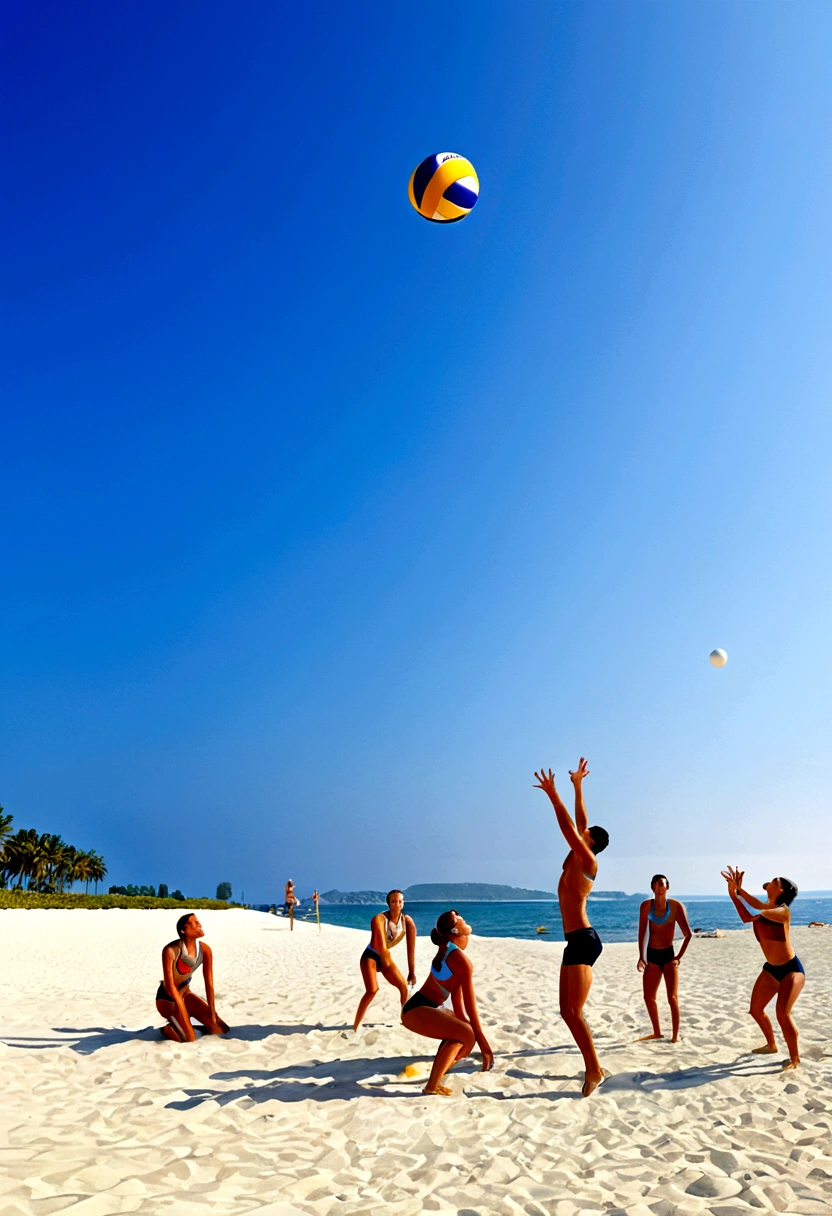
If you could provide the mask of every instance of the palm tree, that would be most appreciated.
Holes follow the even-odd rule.
[[[0,888],[5,887],[7,879],[5,867],[6,861],[5,847],[4,843],[11,833],[11,825],[13,821],[13,816],[5,813],[2,806],[0,806]]]
[[[39,841],[38,833],[31,829],[19,831],[7,839],[4,846],[4,869],[7,877],[18,878],[15,890],[22,890],[24,878],[30,880],[34,871],[34,861]]]
[[[89,860],[88,867],[89,881],[94,881],[95,885],[95,892],[97,895],[97,886],[98,882],[103,880],[107,872],[107,868],[102,857],[94,851],[90,851],[88,855]]]
[[[91,875],[90,869],[93,855],[84,851],[76,851],[74,861],[74,865],[70,885],[75,881],[83,881],[85,884],[85,894],[88,894],[88,888]]]

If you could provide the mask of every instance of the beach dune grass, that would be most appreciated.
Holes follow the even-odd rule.
[[[0,909],[160,909],[195,910],[203,909],[222,910],[237,906],[227,901],[203,898],[181,900],[146,896],[93,895],[66,893],[42,893],[0,889]]]

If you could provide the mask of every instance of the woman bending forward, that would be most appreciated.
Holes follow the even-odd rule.
[[[402,1009],[402,1022],[407,1029],[425,1037],[441,1040],[424,1093],[450,1095],[453,1091],[442,1084],[443,1078],[452,1065],[470,1054],[476,1042],[481,1050],[483,1072],[493,1068],[494,1057],[480,1024],[473,984],[473,966],[465,955],[472,929],[455,910],[449,910],[441,915],[431,933],[431,940],[439,947],[426,982],[407,1002]],[[449,996],[452,1000],[453,1012],[440,1008]]]
[[[360,967],[365,989],[356,1012],[353,1028],[356,1032],[379,989],[377,975],[379,970],[389,984],[397,988],[403,1005],[407,999],[408,985],[416,982],[415,965],[416,926],[412,918],[403,914],[404,900],[403,893],[396,888],[387,894],[388,911],[376,914],[371,921],[371,938],[360,959]],[[406,983],[391,955],[391,949],[405,938],[408,962],[408,978]]]

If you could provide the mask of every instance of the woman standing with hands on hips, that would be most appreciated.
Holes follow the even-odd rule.
[[[679,1035],[678,967],[692,937],[684,905],[668,898],[669,880],[664,874],[655,874],[651,881],[653,898],[642,903],[640,909],[638,970],[643,973],[643,985],[644,999],[652,1025],[652,1033],[636,1041],[647,1041],[662,1038],[657,1001],[658,988],[664,978],[672,1022],[672,1042],[677,1042]],[[680,951],[676,955],[673,943],[677,923],[684,936]]]
[[[766,1039],[764,1046],[753,1049],[753,1054],[773,1054],[778,1052],[772,1026],[765,1009],[776,995],[776,1016],[788,1048],[790,1059],[783,1064],[783,1070],[795,1069],[799,1064],[798,1031],[790,1013],[805,984],[805,971],[790,942],[790,906],[798,893],[797,885],[783,877],[777,877],[762,885],[767,897],[765,903],[742,888],[744,872],[730,866],[722,874],[728,884],[728,892],[741,919],[746,923],[751,923],[766,960],[752,990],[750,1013],[761,1029]],[[745,905],[760,911],[757,917],[749,913]]]
[[[473,983],[473,966],[465,955],[472,929],[454,909],[440,914],[430,938],[438,948],[427,979],[421,989],[410,998],[402,1009],[402,1023],[408,1029],[422,1036],[441,1040],[424,1093],[450,1096],[453,1090],[442,1084],[445,1074],[457,1062],[467,1057],[477,1043],[481,1051],[483,1072],[493,1068],[494,1058],[480,1023]],[[453,1012],[439,1007],[451,996]]]

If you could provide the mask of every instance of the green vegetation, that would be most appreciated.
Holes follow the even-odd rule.
[[[216,899],[227,901],[231,899],[232,893],[232,886],[230,882],[220,882],[217,887],[216,892]]]
[[[103,858],[93,851],[84,851],[67,844],[59,835],[48,833],[39,834],[35,829],[21,829],[11,834],[12,816],[4,813],[0,806],[0,891],[8,888],[21,892],[25,881],[27,891],[45,894],[63,894],[77,882],[84,882],[87,893],[91,882],[96,886],[108,872]]]
[[[232,906],[227,902],[208,899],[192,899],[181,901],[171,898],[155,898],[147,896],[109,895],[90,895],[66,893],[47,893],[0,889],[0,910],[19,908],[30,909],[43,908],[92,909],[131,908],[140,909],[165,908],[173,909],[181,913],[184,901],[188,910],[212,909],[225,910]]]

